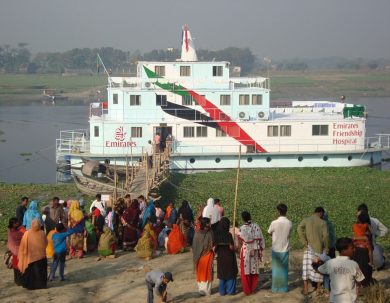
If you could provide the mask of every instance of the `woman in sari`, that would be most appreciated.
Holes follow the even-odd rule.
[[[169,233],[167,245],[167,253],[170,254],[176,254],[184,251],[184,250],[186,246],[186,242],[185,238],[183,234],[180,230],[178,225],[174,223],[171,232]]]
[[[236,279],[238,272],[235,250],[232,234],[229,232],[230,224],[230,220],[224,216],[218,224],[214,233],[215,247],[215,251],[217,254],[217,276],[219,280],[219,291],[220,295],[234,295],[236,292]]]
[[[38,220],[33,220],[31,223],[31,228],[23,235],[19,249],[18,254],[19,261],[18,266],[22,275],[21,283],[24,288],[31,289],[41,289],[47,287],[47,266],[46,249],[47,241],[45,233],[41,230],[41,226]]]
[[[194,231],[193,225],[194,221],[194,215],[192,210],[188,202],[189,201],[183,200],[181,207],[178,210],[178,218],[179,216],[178,222],[180,229],[184,235],[187,245],[192,245],[192,242]]]
[[[156,224],[157,222],[156,212],[153,201],[150,201],[147,206],[143,214],[142,219],[140,224],[140,228],[142,231],[148,222],[149,222],[153,224]]]
[[[7,245],[8,249],[12,254],[12,267],[14,271],[14,281],[16,285],[21,285],[21,273],[18,267],[18,252],[21,240],[25,231],[25,229],[24,228],[19,226],[18,218],[14,217],[9,220],[8,231],[8,238]]]
[[[75,233],[70,236],[70,249],[69,254],[71,258],[72,258],[76,257],[76,252],[79,259],[83,257],[84,239],[84,228],[83,231],[79,233]],[[84,215],[80,208],[79,201],[75,200],[73,200],[70,207],[68,214],[68,224],[70,228],[74,228],[79,224],[85,224],[83,220],[84,220]]]
[[[143,231],[142,236],[138,241],[138,242],[135,248],[136,253],[139,258],[143,258],[147,261],[151,259],[156,248],[157,244],[157,238],[154,232],[151,227],[150,221],[147,221]]]
[[[213,234],[211,230],[210,219],[208,218],[200,218],[200,230],[196,232],[193,241],[192,247],[194,267],[196,271],[197,280],[198,286],[198,290],[201,295],[211,295],[211,291],[213,276],[213,260],[214,256],[213,247]]]
[[[84,248],[84,251],[88,252],[92,252],[96,249],[97,243],[97,237],[96,237],[94,225],[92,223],[90,218],[87,218],[85,222],[85,231],[84,235],[86,239],[86,244]]]
[[[100,237],[98,247],[98,252],[101,257],[108,257],[115,258],[116,242],[115,236],[113,234],[110,229],[106,226],[104,226],[102,235]]]
[[[24,225],[26,229],[29,230],[31,226],[33,220],[38,220],[38,221],[40,224],[40,226],[43,226],[43,222],[42,217],[39,211],[38,210],[38,202],[34,200],[30,202],[29,206],[24,215],[23,222],[23,227]]]
[[[242,241],[242,245],[240,253],[240,264],[241,278],[243,290],[246,295],[248,295],[256,292],[258,281],[260,267],[262,260],[262,253],[265,247],[264,242],[264,238],[261,230],[259,226],[255,223],[251,223],[251,216],[249,212],[245,211],[241,213],[244,224],[240,229],[240,240]]]
[[[139,208],[139,203],[137,199],[133,199],[131,203],[128,207],[123,213],[122,218],[121,216],[121,221],[124,227],[123,234],[123,250],[133,250],[138,240],[138,235],[139,217],[141,212]]]

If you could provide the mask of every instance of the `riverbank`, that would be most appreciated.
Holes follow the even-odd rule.
[[[288,216],[293,221],[294,227],[298,225],[302,218],[312,213],[315,207],[322,206],[328,211],[330,220],[334,223],[337,236],[351,236],[357,207],[361,203],[367,203],[371,215],[380,219],[386,226],[390,227],[390,204],[387,199],[390,195],[390,171],[381,171],[365,167],[358,168],[310,168],[241,170],[238,197],[238,211],[249,210],[253,218],[264,230],[276,216],[275,206],[281,202],[285,203],[289,206]],[[233,204],[236,176],[236,170],[228,170],[221,172],[213,172],[193,174],[171,174],[168,180],[160,188],[159,193],[163,198],[163,204],[173,200],[179,208],[183,199],[188,200],[196,212],[201,203],[205,203],[209,197],[219,197],[225,210],[225,215],[232,219],[233,211]],[[27,196],[47,204],[53,196],[58,196],[62,199],[77,198],[81,197],[74,184],[58,185],[26,184],[15,185],[0,183],[0,232],[0,239],[5,239],[7,221],[13,214],[22,196]],[[294,248],[301,248],[295,231],[292,235],[292,244]],[[390,234],[379,242],[390,250]],[[84,197],[87,203],[91,203],[94,197]],[[270,245],[270,238],[266,235],[267,244]]]
[[[324,70],[316,71],[310,70],[305,72],[299,71],[270,71],[271,95],[271,100],[287,100],[300,99],[304,100],[317,99],[337,100],[341,95],[345,95],[348,99],[362,97],[390,97],[390,70]],[[58,95],[57,104],[62,105],[72,105],[85,104],[99,100],[106,100],[106,94],[104,90],[107,84],[106,75],[81,75],[71,74],[67,75],[51,74],[0,74],[0,105],[18,105],[36,103],[42,103],[42,101],[50,101],[50,98],[43,96],[43,90],[48,90]]]
[[[0,289],[0,301],[6,303],[26,303],[42,301],[50,302],[55,301],[63,303],[80,302],[106,303],[115,302],[123,302],[142,303],[146,301],[147,293],[144,278],[147,271],[154,269],[173,272],[174,281],[168,285],[168,302],[172,303],[221,302],[238,302],[295,303],[302,302],[327,303],[329,299],[322,294],[319,298],[312,292],[307,302],[302,294],[301,268],[302,250],[297,250],[290,252],[289,273],[289,293],[274,294],[270,292],[271,282],[271,253],[268,248],[265,253],[265,262],[259,278],[259,288],[256,294],[249,296],[243,294],[240,281],[238,281],[238,295],[221,297],[218,293],[218,281],[216,275],[216,264],[214,260],[214,278],[212,288],[212,295],[208,297],[201,297],[197,291],[196,279],[192,265],[192,253],[188,252],[177,255],[161,255],[149,261],[144,261],[136,257],[135,253],[119,252],[117,259],[105,259],[97,262],[97,254],[86,255],[83,259],[71,259],[66,262],[65,273],[65,282],[58,281],[48,282],[48,289],[30,291],[17,286],[13,282],[13,271],[1,266],[0,271],[2,282]],[[390,279],[390,270],[388,266],[383,270],[374,273],[373,277],[381,284],[377,286],[363,290],[357,302],[382,303],[387,302],[377,300],[373,297],[385,294],[389,297]],[[0,253],[4,252],[0,246]]]

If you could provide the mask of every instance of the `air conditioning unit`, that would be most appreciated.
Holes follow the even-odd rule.
[[[150,88],[151,87],[151,83],[149,82],[145,82],[145,86],[146,88]]]
[[[261,111],[260,110],[257,114],[257,118],[260,119],[267,119],[265,112]]]
[[[238,119],[246,120],[244,119],[249,119],[249,117],[248,113],[244,112],[239,112],[238,117],[240,118]]]

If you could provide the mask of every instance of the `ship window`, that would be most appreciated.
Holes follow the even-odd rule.
[[[231,95],[220,95],[220,105],[230,105],[231,103]]]
[[[184,76],[186,77],[191,76],[191,71],[190,66],[180,66],[180,76]]]
[[[291,125],[281,125],[280,128],[280,136],[291,136]]]
[[[278,136],[278,126],[268,126],[267,136],[270,137],[274,137]]]
[[[312,125],[312,135],[315,136],[327,136],[328,134],[328,125]]]
[[[213,66],[213,76],[222,76],[223,74],[223,67],[221,66]]]
[[[195,103],[192,96],[188,94],[184,95],[182,97],[182,105],[190,106],[194,104]]]
[[[197,129],[196,136],[199,137],[207,137],[207,127],[199,126],[195,128]]]
[[[165,76],[165,66],[155,66],[155,73],[159,75],[160,76]]]
[[[249,95],[239,95],[239,105],[247,105],[251,104],[249,102]]]
[[[216,137],[226,137],[227,135],[225,131],[220,127],[217,127],[216,130]]]
[[[130,95],[130,106],[140,106],[141,104],[141,96],[139,95]]]
[[[183,129],[183,137],[188,138],[195,137],[194,127],[189,127],[185,126]]]
[[[94,137],[99,137],[99,126],[94,126]]]
[[[156,95],[156,106],[166,106],[167,104],[167,96],[165,95]]]
[[[134,138],[141,138],[142,136],[142,127],[131,127],[131,137]]]
[[[118,104],[118,94],[114,93],[116,94],[113,94],[113,104]]]
[[[262,105],[262,95],[256,94],[257,95],[252,95],[252,105]]]

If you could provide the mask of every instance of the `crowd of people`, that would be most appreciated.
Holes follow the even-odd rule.
[[[116,250],[135,252],[136,256],[146,261],[163,253],[174,254],[192,251],[193,262],[199,294],[204,296],[211,295],[214,270],[214,258],[216,261],[220,295],[235,295],[237,291],[237,277],[240,277],[243,292],[248,296],[258,290],[259,273],[263,262],[265,240],[260,226],[252,221],[250,212],[244,210],[241,214],[242,224],[239,228],[226,217],[220,200],[211,198],[195,212],[185,199],[177,209],[172,201],[163,206],[158,196],[132,198],[129,194],[108,205],[98,193],[87,212],[83,201],[74,200],[64,201],[55,196],[48,206],[39,209],[37,200],[29,202],[28,197],[23,197],[14,217],[9,220],[8,247],[11,254],[15,283],[29,289],[46,288],[48,282],[55,280],[58,266],[61,281],[65,281],[64,270],[67,254],[72,258],[82,258],[86,254],[97,251],[99,258],[116,258]],[[376,238],[386,235],[388,230],[379,220],[370,216],[366,203],[358,206],[357,221],[352,227],[354,238],[343,237],[336,239],[335,230],[324,208],[316,207],[312,215],[302,220],[296,230],[304,247],[302,267],[303,295],[308,294],[311,283],[319,294],[323,288],[331,297],[331,302],[352,302],[356,300],[358,285],[366,286],[373,283],[372,271],[384,266],[383,250],[376,242]],[[276,206],[277,218],[271,223],[267,231],[272,238],[272,292],[288,292],[290,237],[293,230],[292,222],[287,218],[288,207],[282,203]],[[148,273],[145,279],[148,292],[148,302],[153,302],[155,293],[163,302],[167,297],[167,284],[173,281],[172,273],[155,270]],[[48,259],[50,264],[48,275]]]

